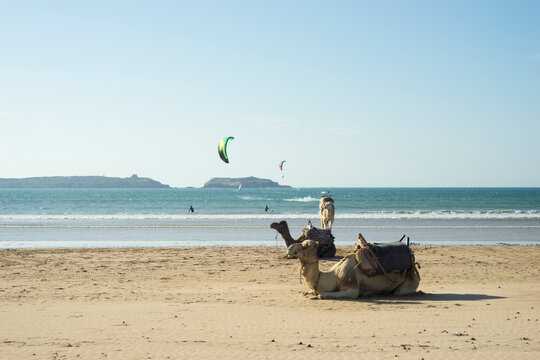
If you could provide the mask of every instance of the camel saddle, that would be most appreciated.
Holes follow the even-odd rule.
[[[399,241],[384,243],[378,243],[368,244],[365,240],[359,233],[359,243],[355,246],[356,258],[360,265],[360,267],[368,276],[393,273],[402,273],[411,268],[415,262],[413,252],[408,245]]]
[[[319,243],[317,250],[317,254],[319,258],[330,257],[334,256],[336,252],[336,248],[334,242],[334,237],[330,230],[326,230],[313,227],[306,233],[307,239],[313,240]]]
[[[403,271],[411,267],[412,263],[412,250],[405,243],[397,242],[381,243],[373,243],[372,248],[380,263],[380,264],[386,272]],[[381,274],[384,272],[378,267],[376,274]]]

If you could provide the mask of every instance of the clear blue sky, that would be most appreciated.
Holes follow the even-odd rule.
[[[98,1],[0,1],[0,177],[69,175],[146,176],[174,186],[200,186],[213,176],[240,177],[254,175],[299,187],[382,186],[540,186],[540,1]],[[235,136],[229,147],[230,164],[221,163],[216,150],[220,137]],[[283,181],[277,163],[286,158]]]

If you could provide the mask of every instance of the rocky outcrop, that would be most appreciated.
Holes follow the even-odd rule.
[[[109,177],[99,176],[64,176],[42,177],[20,178],[0,178],[0,188],[169,188],[171,187],[149,178],[139,177],[135,174],[128,178]]]
[[[241,183],[243,188],[276,188],[283,187],[290,188],[290,186],[285,185],[281,185],[271,180],[253,177],[246,177],[242,178],[213,178],[204,184],[203,188],[238,188]]]

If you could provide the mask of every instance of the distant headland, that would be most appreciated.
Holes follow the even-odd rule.
[[[271,180],[254,177],[234,178],[213,178],[204,184],[203,188],[238,188],[241,184],[243,188],[289,188],[292,186],[285,185],[281,185]]]
[[[98,176],[63,176],[41,177],[19,178],[0,178],[0,188],[89,188],[170,188],[170,186],[148,178],[135,176],[135,174],[130,177],[126,178]]]

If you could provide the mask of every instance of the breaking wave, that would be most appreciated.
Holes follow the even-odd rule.
[[[291,219],[317,219],[320,215],[315,212],[304,213],[276,213],[216,214],[93,214],[0,214],[0,221],[67,221],[71,220],[86,221],[141,221],[145,220],[152,221],[213,220],[258,220]],[[416,219],[420,220],[447,219],[501,220],[506,219],[540,219],[540,210],[498,210],[476,211],[453,211],[437,210],[435,211],[380,211],[351,213],[337,213],[335,219],[379,220],[392,219]],[[290,201],[314,201],[312,200],[296,200]]]
[[[317,202],[320,200],[315,198],[314,198],[310,196],[305,196],[307,197],[297,198],[284,199],[284,201],[295,202]]]
[[[242,200],[251,201],[253,200],[258,201],[271,201],[274,199],[261,197],[253,196],[240,196],[239,198]]]

